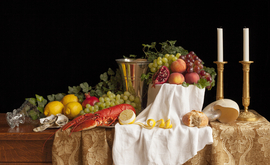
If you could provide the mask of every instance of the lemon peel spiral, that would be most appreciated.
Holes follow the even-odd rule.
[[[159,128],[169,129],[172,128],[172,125],[169,118],[165,123],[164,119],[161,119],[156,122],[154,119],[148,119],[146,123],[147,124],[144,124],[140,122],[133,123],[139,125],[144,128],[149,129],[151,129],[155,127],[156,125],[157,122],[159,124],[157,124]]]

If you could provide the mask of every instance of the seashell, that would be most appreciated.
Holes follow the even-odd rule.
[[[42,119],[42,120],[40,119],[42,123],[42,125],[33,129],[34,132],[41,132],[54,125],[54,124],[57,119],[57,117],[53,115],[48,117]]]
[[[69,121],[68,117],[62,114],[57,114],[57,120],[55,121],[55,125],[59,126],[63,126],[69,122]]]
[[[235,121],[238,117],[240,112],[238,104],[234,101],[230,99],[221,99],[214,102],[213,102],[204,108],[203,111],[209,119],[211,121],[218,119],[220,122],[225,123],[229,123]]]
[[[47,123],[53,120],[55,120],[53,119],[57,117],[54,115],[50,115],[52,116],[48,116],[44,118],[42,118],[40,119],[40,123],[43,124]]]

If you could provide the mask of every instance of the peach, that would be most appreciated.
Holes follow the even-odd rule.
[[[184,60],[180,59],[177,60],[173,62],[172,63],[170,67],[171,71],[171,72],[175,72],[182,73],[186,71],[186,64]]]
[[[182,84],[185,80],[185,76],[184,78],[183,74],[175,72],[176,73],[171,73],[169,77],[168,82],[171,84]]]
[[[200,78],[198,74],[195,72],[189,72],[191,73],[186,73],[185,75],[185,79],[186,83],[193,84],[193,83],[197,83]]]

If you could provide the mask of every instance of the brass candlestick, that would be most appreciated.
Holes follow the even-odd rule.
[[[241,110],[241,112],[237,120],[244,121],[255,121],[259,119],[259,116],[258,116],[253,113],[249,111],[248,112],[248,107],[250,103],[249,86],[249,76],[250,64],[254,62],[252,61],[240,61],[239,64],[240,62],[243,66],[243,88],[242,105],[244,106],[244,110]]]
[[[223,86],[223,76],[224,64],[228,63],[226,61],[222,62],[214,61],[216,62],[213,62],[217,64],[217,73],[218,71],[217,75],[218,73],[217,83],[216,96],[216,100],[224,99]]]

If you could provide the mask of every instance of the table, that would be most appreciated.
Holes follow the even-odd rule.
[[[26,164],[33,165],[47,165],[52,164],[52,148],[54,136],[50,136],[58,129],[48,129],[42,132],[37,133],[32,130],[39,124],[28,123],[24,124],[20,124],[19,126],[12,129],[9,126],[6,121],[5,113],[0,113],[0,165],[10,163],[7,165],[14,165],[19,164],[28,165]],[[42,153],[42,148],[45,143],[44,149]],[[44,142],[48,139],[46,143]]]
[[[213,144],[205,146],[205,148],[198,152],[199,153],[183,165],[242,165],[246,164],[253,165],[266,165],[270,163],[270,123],[262,116],[258,121],[254,122],[237,121],[229,124],[224,124],[217,121],[210,122],[213,132]],[[73,133],[70,136],[70,130],[64,131],[58,131],[55,135],[52,151],[52,161],[54,165],[58,164],[73,165],[89,164],[94,165],[112,165],[112,150],[114,133],[114,129],[102,128],[94,128],[94,129]]]

